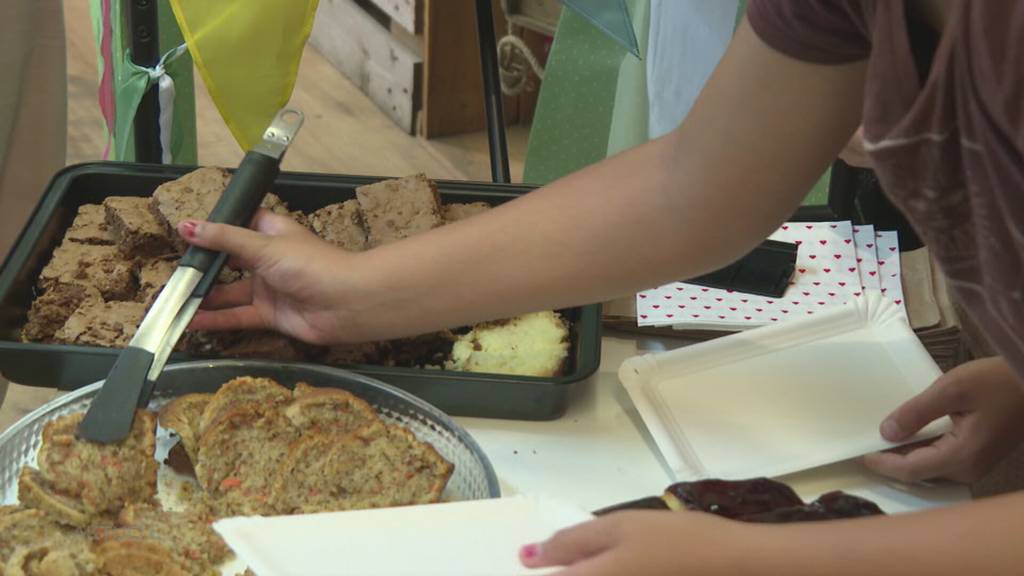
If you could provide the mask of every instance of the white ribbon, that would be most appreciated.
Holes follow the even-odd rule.
[[[175,98],[175,84],[173,78],[166,72],[166,65],[187,51],[187,45],[182,45],[164,54],[155,67],[145,69],[148,73],[151,81],[156,82],[158,93],[159,116],[158,120],[159,136],[162,154],[162,163],[169,164],[173,162],[171,150],[171,141],[173,130],[174,102]]]

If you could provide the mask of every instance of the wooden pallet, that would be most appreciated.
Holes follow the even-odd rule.
[[[321,0],[310,43],[404,130],[428,138],[479,131],[485,128],[483,96],[475,15],[475,0]],[[507,124],[530,123],[538,94],[535,89],[514,98],[505,98],[505,116]],[[542,33],[524,28],[515,30],[538,54],[544,52],[547,39]],[[509,27],[500,9],[496,9],[495,29],[500,38]]]
[[[310,43],[405,131],[412,133],[420,99],[418,88],[423,59],[416,49],[391,31],[391,14],[395,14],[394,23],[407,22],[413,26],[413,34],[416,26],[415,0],[375,0],[392,8],[390,12],[379,9],[376,4],[351,0],[321,0],[311,36]]]

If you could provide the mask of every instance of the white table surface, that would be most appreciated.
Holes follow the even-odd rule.
[[[637,341],[632,339],[604,337],[601,368],[593,377],[575,386],[567,413],[558,420],[542,422],[465,418],[456,419],[469,430],[490,458],[499,478],[504,495],[521,493],[546,495],[568,501],[589,510],[660,493],[673,481],[639,415],[617,377],[618,368],[623,360],[639,353]],[[778,478],[791,485],[806,501],[832,490],[842,490],[871,499],[888,512],[910,511],[970,500],[967,486],[948,484],[929,486],[909,486],[874,475],[854,459]]]

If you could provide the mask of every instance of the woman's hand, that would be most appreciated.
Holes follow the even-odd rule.
[[[1024,387],[1009,365],[1000,357],[972,361],[960,366],[943,375],[925,391],[903,404],[881,424],[881,433],[885,439],[895,442],[906,440],[932,421],[947,415],[953,419],[952,429],[934,442],[905,451],[882,452],[865,456],[865,464],[874,471],[907,482],[941,478],[967,483],[980,479],[1024,440]]]
[[[682,574],[736,574],[734,562],[744,555],[743,562],[749,562],[755,550],[744,546],[760,527],[723,519],[709,514],[692,512],[645,511],[615,513],[562,530],[543,543],[526,545],[520,551],[520,560],[528,568],[566,566],[554,576],[620,576],[633,574],[648,576],[676,576]]]
[[[297,223],[282,216],[260,209],[253,222],[253,230],[220,224],[191,220],[181,222],[177,230],[190,244],[231,254],[233,265],[252,272],[251,277],[231,284],[218,286],[209,294],[190,327],[197,330],[273,329],[313,344],[327,344],[358,339],[348,318],[346,302],[352,301],[351,274],[345,274],[356,256],[326,243]]]

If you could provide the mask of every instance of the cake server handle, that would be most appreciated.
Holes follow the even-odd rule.
[[[286,108],[279,112],[259,143],[246,154],[207,220],[211,222],[242,226],[248,225],[280,171],[280,164],[284,154],[303,122],[302,112]],[[178,264],[207,273],[217,260],[218,252],[194,246],[190,246]]]
[[[221,253],[192,246],[186,252],[169,280],[146,315],[126,349],[122,351],[97,395],[92,402],[77,430],[79,436],[90,441],[108,443],[121,441],[129,435],[137,407],[147,405],[155,384],[173,348],[191,320],[227,258]],[[247,153],[208,218],[212,222],[240,225],[247,225],[279,173],[281,159],[303,122],[302,112],[285,108],[277,114],[258,144]]]

